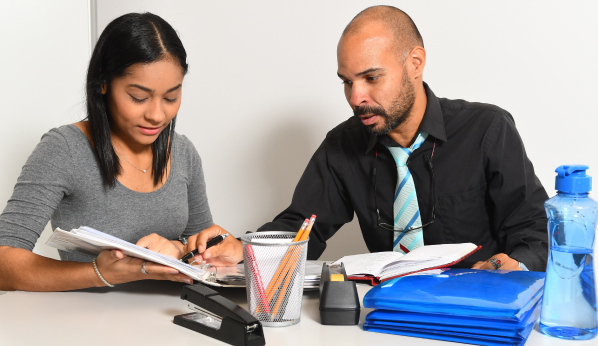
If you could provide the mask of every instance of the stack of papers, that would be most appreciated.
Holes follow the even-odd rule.
[[[461,269],[451,269],[437,275],[425,275],[401,277],[387,281],[371,289],[364,298],[363,303],[364,307],[377,309],[367,315],[363,328],[368,331],[482,345],[523,345],[527,339],[540,312],[545,273],[541,272]]]
[[[180,272],[198,281],[205,282],[210,275],[210,272],[201,268],[184,263],[174,258],[166,256],[138,246],[113,236],[84,226],[77,229],[74,229],[69,232],[57,228],[49,239],[46,244],[59,250],[84,253],[93,255],[98,254],[104,250],[120,249],[126,255],[161,264],[176,269]]]
[[[322,269],[324,261],[312,261],[308,260],[306,263],[304,282],[304,288],[318,288],[320,281]]]
[[[231,267],[217,267],[217,275],[216,275],[218,282],[228,286],[245,286],[245,271],[244,264],[242,263]],[[308,260],[306,264],[304,282],[304,289],[309,288],[318,288],[319,286],[320,279],[322,268],[324,261],[314,261]]]

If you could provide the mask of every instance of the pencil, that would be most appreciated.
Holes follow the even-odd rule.
[[[287,289],[293,277],[294,271],[294,266],[296,266],[298,259],[301,255],[301,249],[298,248],[305,245],[300,245],[296,246],[290,259],[286,270],[285,271],[285,278],[284,282],[282,286],[278,291],[278,295],[272,311],[271,319],[274,319],[278,313],[281,304],[287,294]],[[303,282],[299,283],[295,282],[294,284],[299,284],[303,285]]]
[[[288,286],[293,276],[296,267],[302,252],[302,248],[299,248],[299,246],[295,246],[292,252],[291,258],[288,264],[283,271],[285,274],[285,278],[283,286],[278,295],[272,314],[272,319],[276,316],[279,310],[280,305],[286,295]],[[312,214],[309,225],[303,233],[299,241],[302,241],[308,239],[311,230],[315,221],[316,216]],[[300,284],[303,285],[303,282]]]
[[[308,226],[310,222],[310,220],[309,219],[305,219],[304,222],[301,227],[293,241],[294,242],[299,241],[300,237],[301,238],[304,231]]]
[[[268,304],[271,299],[275,290],[274,288],[279,286],[281,281],[282,281],[283,277],[281,277],[283,266],[282,264],[287,262],[290,255],[290,253],[288,250],[279,267],[272,278],[266,290],[266,300]],[[299,241],[304,231],[308,226],[310,222],[309,218],[305,220],[297,233],[296,237],[294,238],[293,242]],[[256,310],[256,315],[260,311],[259,306]],[[267,311],[268,313],[271,311]]]
[[[312,215],[309,224],[306,229],[303,233],[301,238],[300,241],[306,240],[308,237],[315,222],[316,216],[317,215]]]
[[[291,268],[295,267],[297,260],[297,252],[302,252],[298,247],[294,247],[288,251],[287,255],[281,264],[281,266],[284,264],[282,271],[280,271],[279,275],[279,279],[274,283],[273,287],[268,287],[271,289],[267,292],[268,294],[268,299],[272,300],[276,293],[276,289],[279,287],[283,279],[287,284],[283,285],[286,286],[292,277],[288,275]],[[312,215],[311,219],[310,219],[306,229],[301,233],[301,235],[297,241],[302,241],[307,239],[315,220],[316,215]]]
[[[294,248],[290,248],[281,262],[277,271],[274,276],[275,280],[271,280],[266,292],[267,293],[267,297],[270,301],[272,299],[277,289],[280,285],[285,276],[288,271],[290,265],[289,258],[293,253]],[[311,223],[312,226],[315,221],[315,216],[314,214],[310,220],[306,219],[303,224],[300,230],[293,241],[294,242],[301,241],[306,230]]]

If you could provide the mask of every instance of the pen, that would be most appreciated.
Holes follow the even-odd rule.
[[[209,240],[206,245],[206,250],[213,246],[218,244],[224,240],[229,234],[227,233],[225,234],[219,235]],[[180,260],[181,261],[186,263],[186,261],[192,258],[198,254],[198,249],[195,249],[188,253],[183,256]]]

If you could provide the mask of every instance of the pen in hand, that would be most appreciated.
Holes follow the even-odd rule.
[[[229,235],[227,232],[226,234],[222,234],[215,237],[209,240],[206,244],[206,250],[213,246],[218,244],[224,240]],[[180,260],[180,261],[185,262],[184,263],[198,254],[198,249],[195,249],[184,255]]]

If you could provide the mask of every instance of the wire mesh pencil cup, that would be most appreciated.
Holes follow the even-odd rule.
[[[306,259],[307,255],[307,244],[308,240],[293,242],[296,233],[288,232],[256,232],[242,236],[247,289],[247,297],[250,313],[260,321],[263,326],[278,327],[294,325],[300,321]]]

